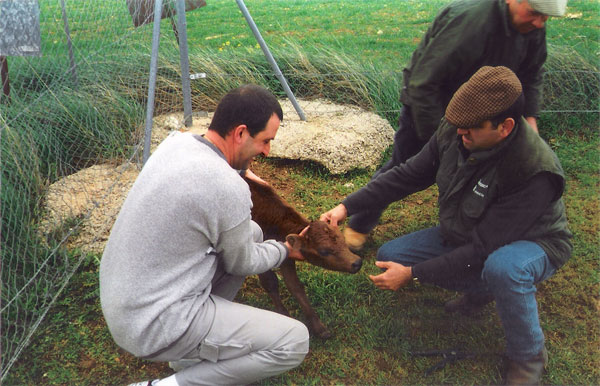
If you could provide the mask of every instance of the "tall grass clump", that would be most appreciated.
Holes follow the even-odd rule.
[[[291,84],[304,96],[324,98],[339,103],[356,105],[371,111],[376,111],[393,122],[400,107],[399,98],[399,91],[401,87],[401,77],[398,73],[387,70],[383,70],[375,63],[368,61],[360,61],[349,55],[327,47],[320,46],[312,47],[311,52],[305,51],[296,43],[288,42],[285,50],[281,52],[279,57]]]
[[[31,146],[32,138],[27,131],[8,126],[3,115],[0,119],[1,152],[0,156],[2,167],[0,198],[0,212],[2,216],[2,223],[0,233],[0,257],[2,262],[0,300],[2,319],[2,331],[0,343],[4,352],[14,352],[17,342],[21,342],[29,324],[28,320],[33,320],[38,310],[36,299],[43,295],[43,291],[29,297],[32,288],[26,284],[35,276],[48,253],[32,224],[41,197],[44,178],[40,169],[41,162],[35,151],[35,147]]]
[[[129,145],[133,143],[133,130],[142,122],[143,108],[107,87],[94,85],[80,90],[65,89],[49,92],[24,108],[18,103],[18,95],[13,97],[13,104],[2,108],[2,140],[1,144],[2,160],[2,255],[25,249],[25,245],[32,243],[34,236],[24,237],[20,233],[28,231],[39,216],[39,208],[43,198],[44,189],[55,180],[92,164],[124,157]]]
[[[298,43],[288,42],[283,46],[273,50],[273,54],[282,73],[297,98],[310,99],[326,99],[334,102],[359,106],[367,110],[379,112],[391,121],[395,122],[400,106],[398,97],[401,84],[401,77],[398,72],[383,71],[373,62],[359,62],[351,56],[326,47],[311,47],[310,51],[304,50]],[[282,98],[287,97],[279,80],[261,52],[217,52],[207,49],[196,49],[190,55],[190,67],[193,71],[206,73],[206,78],[192,81],[192,110],[213,111],[222,96],[232,89],[246,83],[255,83],[268,88]],[[155,95],[155,115],[182,110],[183,98],[181,91],[180,66],[178,55],[160,56]],[[115,86],[120,93],[130,95],[141,104],[147,97],[147,88],[127,89],[127,83],[120,81]],[[143,77],[145,73],[133,74],[135,70],[146,72],[146,68],[134,66],[134,68],[118,68],[125,63],[113,62],[110,67],[115,74],[126,72],[130,77]],[[143,62],[133,58],[132,62],[136,63]]]
[[[71,265],[59,240],[48,240],[38,232],[36,225],[43,214],[44,193],[49,184],[64,176],[95,163],[122,158],[131,153],[130,145],[134,143],[133,133],[143,118],[143,109],[131,99],[117,93],[114,89],[81,79],[82,83],[76,88],[61,86],[27,76],[16,76],[13,85],[20,85],[24,87],[13,87],[10,103],[0,105],[0,156],[2,167],[0,205],[2,220],[0,234],[2,267],[1,276],[2,347],[5,353],[13,353],[25,341],[30,327],[47,309],[41,306],[50,301]]]
[[[35,260],[36,248],[30,249],[32,245],[36,245],[36,238],[31,225],[32,215],[35,211],[41,196],[44,178],[41,172],[41,163],[35,148],[31,146],[32,139],[28,131],[7,126],[5,119],[0,119],[1,130],[1,153],[2,169],[0,199],[0,208],[2,215],[2,226],[0,234],[2,245],[1,249],[3,268],[2,282],[4,283],[8,259],[15,255],[24,263]],[[2,297],[6,295],[6,291],[2,291]]]
[[[402,74],[400,70],[396,71],[389,70],[389,66],[365,59],[359,60],[349,54],[324,46],[312,45],[308,51],[295,41],[288,41],[272,51],[280,69],[296,97],[307,99],[323,98],[338,103],[356,105],[384,116],[395,128],[401,105],[399,99],[402,83]],[[542,108],[550,113],[542,113],[541,122],[547,135],[554,135],[557,130],[567,128],[589,134],[589,127],[597,126],[598,114],[591,112],[573,112],[583,110],[596,111],[600,101],[600,78],[598,65],[590,61],[569,47],[550,45],[544,82],[544,97]],[[212,111],[223,95],[233,88],[245,83],[261,84],[280,96],[285,97],[282,86],[261,52],[255,50],[250,52],[236,51],[218,52],[208,49],[196,49],[190,55],[190,66],[193,72],[204,72],[207,78],[191,81],[193,110]],[[155,114],[159,114],[182,110],[183,103],[178,55],[170,55],[159,58],[160,66],[157,77]],[[147,89],[136,91],[121,90],[124,93],[134,95],[140,104],[147,98]],[[130,70],[116,72],[132,74]],[[145,72],[147,68],[139,67],[140,71]],[[120,82],[118,87],[123,87],[126,83]],[[134,63],[143,62],[134,59]]]

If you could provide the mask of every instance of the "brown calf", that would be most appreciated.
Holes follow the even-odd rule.
[[[263,229],[264,239],[287,240],[294,248],[299,247],[307,262],[331,270],[352,273],[358,272],[363,264],[361,258],[350,251],[339,229],[333,227],[322,221],[314,221],[310,222],[300,214],[286,202],[269,186],[246,178],[250,190],[253,203],[252,218]],[[309,302],[303,285],[298,278],[294,260],[288,258],[280,265],[280,271],[288,289],[298,301],[303,312],[307,318],[308,328],[319,337],[325,339],[331,337],[331,333],[321,321]],[[279,292],[277,275],[271,270],[259,275],[260,282],[271,298],[278,313],[290,315],[283,304]],[[310,226],[305,236],[301,237],[297,235],[310,223]]]

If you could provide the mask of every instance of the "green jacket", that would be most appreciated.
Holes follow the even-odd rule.
[[[350,216],[356,213],[383,210],[391,203],[437,183],[439,192],[438,200],[440,228],[444,241],[455,248],[448,253],[413,266],[413,274],[422,281],[437,283],[479,272],[488,256],[502,246],[521,240],[533,241],[542,247],[555,267],[560,267],[570,258],[572,247],[570,240],[572,236],[568,228],[562,196],[565,186],[564,174],[556,155],[538,134],[521,117],[511,134],[504,140],[492,149],[470,153],[464,148],[455,127],[443,120],[437,132],[420,152],[406,162],[379,175],[362,188],[342,200]]]
[[[432,136],[444,115],[445,109],[454,92],[480,68],[485,65],[494,66],[504,65],[514,71],[522,83],[526,103],[524,117],[538,116],[542,95],[543,65],[547,57],[545,28],[535,30],[527,34],[520,34],[511,24],[505,0],[457,0],[446,6],[437,16],[413,54],[410,62],[403,72],[403,81],[404,85],[400,98],[403,104],[410,106],[418,137],[422,140],[427,140]]]
[[[537,174],[544,173],[548,175],[554,186],[552,202],[530,228],[520,235],[520,239],[534,241],[544,249],[554,265],[559,268],[569,259],[572,247],[569,240],[572,236],[568,229],[564,204],[561,197],[565,187],[564,173],[557,157],[544,140],[522,119],[507,139],[493,149],[472,153],[464,158],[456,139],[456,128],[443,120],[437,134],[437,143],[439,148],[440,162],[436,177],[439,193],[438,201],[440,225],[445,239],[456,245],[462,245],[472,241],[472,231],[492,204],[518,190]]]

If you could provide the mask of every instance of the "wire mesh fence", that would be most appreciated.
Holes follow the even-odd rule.
[[[4,39],[2,83],[4,87],[0,99],[0,117],[2,152],[2,253],[1,301],[2,339],[2,380],[84,257],[81,252],[66,250],[65,241],[79,230],[81,222],[93,211],[93,203],[88,202],[88,188],[81,184],[79,203],[74,203],[51,224],[42,220],[49,215],[43,210],[49,186],[63,176],[102,160],[117,156],[128,157],[134,152],[122,149],[124,144],[136,144],[134,129],[143,117],[141,106],[106,85],[109,78],[134,90],[145,88],[143,79],[131,77],[126,73],[114,73],[109,63],[134,51],[148,52],[143,46],[150,36],[147,29],[134,29],[126,7],[93,7],[91,2],[78,2],[50,1],[38,3],[34,1],[16,2],[1,1],[0,6],[1,34]],[[11,45],[18,48],[35,46],[37,40],[39,54],[24,55],[6,49]],[[14,40],[8,41],[8,31],[13,31]],[[18,9],[11,18],[11,9]]]
[[[2,90],[0,94],[1,188],[1,335],[3,379],[83,260],[89,254],[100,256],[102,243],[106,240],[119,200],[123,198],[140,166],[152,37],[152,23],[136,26],[125,1],[0,0],[0,55],[2,59]],[[399,112],[397,93],[401,80],[401,71],[393,72],[360,66],[343,55],[325,50],[309,56],[298,47],[273,47],[284,73],[296,95],[309,98],[320,97],[356,104],[374,111],[394,122]],[[192,79],[192,104],[194,112],[211,110],[223,94],[235,85],[252,82],[265,85],[278,95],[284,96],[281,85],[260,51],[234,56],[230,53],[196,48],[190,51],[191,73],[200,73]],[[547,112],[589,113],[597,115],[600,79],[597,69],[573,61],[569,53],[556,49],[549,60],[544,108]],[[154,110],[155,115],[182,110],[181,80],[176,25],[168,15],[162,22],[157,87]],[[304,106],[315,114],[327,114],[316,100]],[[188,29],[202,28],[203,19],[188,22]],[[244,23],[239,14],[231,23]],[[166,0],[166,8],[174,6]]]

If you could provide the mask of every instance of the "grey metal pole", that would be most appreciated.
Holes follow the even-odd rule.
[[[184,122],[186,127],[192,126],[193,122],[192,114],[191,93],[189,62],[189,57],[187,41],[187,28],[185,10],[185,0],[177,0],[178,28],[180,61],[182,85],[184,109]]]
[[[0,56],[0,78],[2,85],[2,94],[0,94],[0,103],[10,103],[10,92],[9,75],[7,57],[5,56]]]
[[[69,26],[68,24],[68,20],[66,12],[66,8],[64,0],[61,0],[62,12],[65,34],[66,34],[69,54],[70,61],[70,65],[71,65],[69,70],[74,82],[77,86],[78,81],[76,69],[76,65],[73,52]]]
[[[150,155],[152,129],[156,80],[158,55],[160,35],[160,28],[162,9],[162,0],[155,0],[154,15],[153,13],[154,21],[152,48],[149,78],[149,82],[146,117],[144,146],[143,153],[143,163],[145,164]]]
[[[237,4],[255,36],[262,50],[268,61],[282,85],[287,95],[298,114],[301,120],[306,121],[306,118],[287,82],[270,52],[256,25],[253,20],[243,1],[244,0],[236,0]]]

